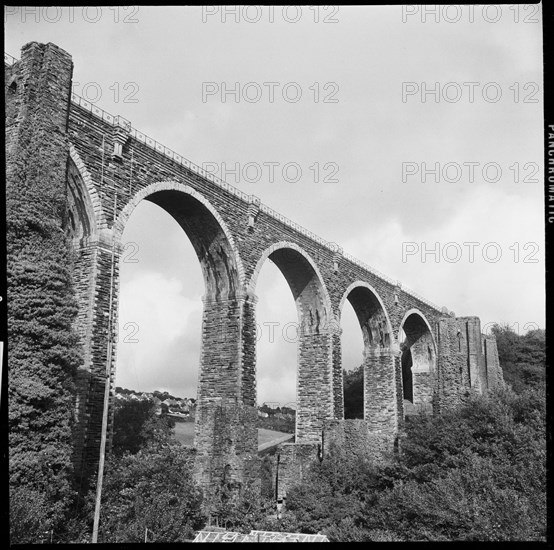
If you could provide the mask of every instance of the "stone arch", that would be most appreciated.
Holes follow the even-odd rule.
[[[83,227],[84,237],[96,237],[99,229],[107,227],[107,223],[102,208],[100,199],[93,183],[92,177],[74,146],[70,145],[69,149],[68,170],[67,183],[68,181],[68,197],[71,209],[74,204],[80,218],[82,215],[86,216],[86,222],[83,218],[79,220],[81,224],[90,226],[87,228]]]
[[[296,303],[301,332],[305,334],[325,332],[329,331],[332,322],[331,305],[330,297],[323,278],[317,265],[307,252],[295,243],[281,240],[264,250],[259,258],[249,282],[247,290],[249,294],[254,295],[259,274],[265,262],[268,258],[272,260],[283,274],[290,288]]]
[[[405,329],[403,328],[407,320],[410,316],[414,315],[418,317],[421,323],[423,323],[430,334],[435,351],[437,349],[434,336],[433,335],[433,330],[425,315],[417,308],[412,308],[406,312],[403,317],[401,323],[400,321],[399,329],[403,329],[405,333]],[[424,326],[420,324],[421,328]]]
[[[384,437],[392,437],[397,428],[397,390],[394,358],[395,347],[391,322],[383,302],[375,288],[363,281],[356,281],[348,286],[341,299],[338,312],[340,317],[346,300],[350,302],[358,319],[362,332],[364,342],[363,365],[363,417],[368,426],[370,432],[377,433]]]
[[[139,190],[127,203],[116,219],[113,228],[115,241],[120,243],[122,234],[129,217],[140,201],[147,200],[159,206],[171,215],[183,229],[191,241],[201,265],[206,287],[205,300],[222,300],[236,297],[242,292],[244,281],[244,268],[234,239],[224,220],[213,205],[202,195],[188,185],[169,180],[153,183]]]
[[[408,415],[418,411],[425,412],[431,412],[436,375],[437,348],[432,329],[424,314],[420,310],[413,308],[406,312],[400,324],[398,337],[401,351],[402,393],[404,404],[404,413]]]
[[[324,280],[316,264],[307,252],[295,243],[283,240],[272,245],[262,252],[249,282],[247,290],[248,294],[254,295],[259,274],[265,261],[270,258],[277,266],[285,278],[293,295],[297,310],[299,324],[298,339],[296,400],[297,405],[296,422],[296,442],[309,443],[320,443],[324,421],[333,417],[333,410],[332,327],[331,302]]]
[[[223,218],[211,202],[203,195],[189,186],[172,180],[166,180],[153,183],[137,191],[123,207],[113,224],[113,239],[116,245],[121,243],[123,231],[133,211],[143,199],[155,203],[173,217],[188,236],[199,260],[205,284],[203,307],[195,424],[195,445],[197,452],[194,471],[197,482],[207,488],[241,480],[248,475],[245,458],[255,454],[257,446],[255,388],[251,351],[255,336],[255,328],[250,321],[250,303],[244,291],[244,270],[235,240]]]
[[[345,301],[348,299],[352,306],[360,323],[364,339],[364,346],[366,353],[372,349],[391,349],[394,340],[391,322],[383,302],[377,291],[372,286],[365,282],[361,281],[355,281],[347,288],[342,297],[338,307],[339,323]]]

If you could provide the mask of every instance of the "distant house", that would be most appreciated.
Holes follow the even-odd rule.
[[[114,398],[119,402],[126,401],[150,401],[156,406],[156,410],[159,415],[162,405],[166,409],[166,413],[170,408],[176,413],[184,414],[186,416],[194,413],[195,405],[195,398],[185,398],[175,397],[166,392],[155,391],[153,392],[140,392],[123,388],[116,387]]]

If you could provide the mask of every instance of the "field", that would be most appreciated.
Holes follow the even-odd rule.
[[[175,435],[177,440],[182,444],[186,446],[193,446],[194,436],[194,422],[176,422],[175,427]],[[258,429],[258,445],[259,447],[280,439],[286,436],[290,436],[290,434],[264,429]]]

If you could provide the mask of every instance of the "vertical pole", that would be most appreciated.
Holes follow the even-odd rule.
[[[108,316],[108,340],[106,366],[106,374],[101,436],[100,453],[98,472],[96,498],[92,539],[92,543],[97,543],[100,511],[103,476],[107,434],[108,414],[111,368],[112,346],[112,326],[113,286],[115,255],[115,240],[113,240],[112,247],[110,282],[109,307]],[[116,212],[117,194],[116,189],[114,200],[114,222]]]
[[[280,458],[280,454],[278,454],[277,457],[276,473],[275,484],[275,496],[276,502],[278,499],[278,494],[279,474],[279,468]]]
[[[100,451],[100,457],[98,473],[96,497],[94,520],[93,526],[92,543],[97,543],[99,522],[101,496],[102,490],[103,474],[105,454],[107,425],[109,390],[109,375],[107,375],[105,384],[104,405],[102,424],[101,444]],[[111,354],[111,340],[108,345],[108,353]]]

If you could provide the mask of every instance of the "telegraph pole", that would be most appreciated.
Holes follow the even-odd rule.
[[[112,312],[113,304],[113,285],[115,258],[115,248],[116,244],[114,238],[112,245],[109,303],[108,314],[108,332],[107,336],[108,342],[107,348],[106,371],[101,434],[100,453],[97,482],[96,498],[94,518],[92,538],[92,543],[97,543],[100,514],[100,509],[104,468],[107,433],[108,416],[112,351],[112,322],[113,316]],[[117,210],[117,190],[114,188],[114,223]]]
[[[113,280],[114,258],[114,251],[112,248],[112,260],[110,284],[109,316],[108,323],[108,338],[106,370],[104,400],[100,449],[100,456],[98,472],[96,498],[92,539],[92,543],[97,543],[99,522],[101,497],[106,445],[109,401],[111,366],[112,344],[112,304]],[[115,248],[115,241],[112,246]]]

